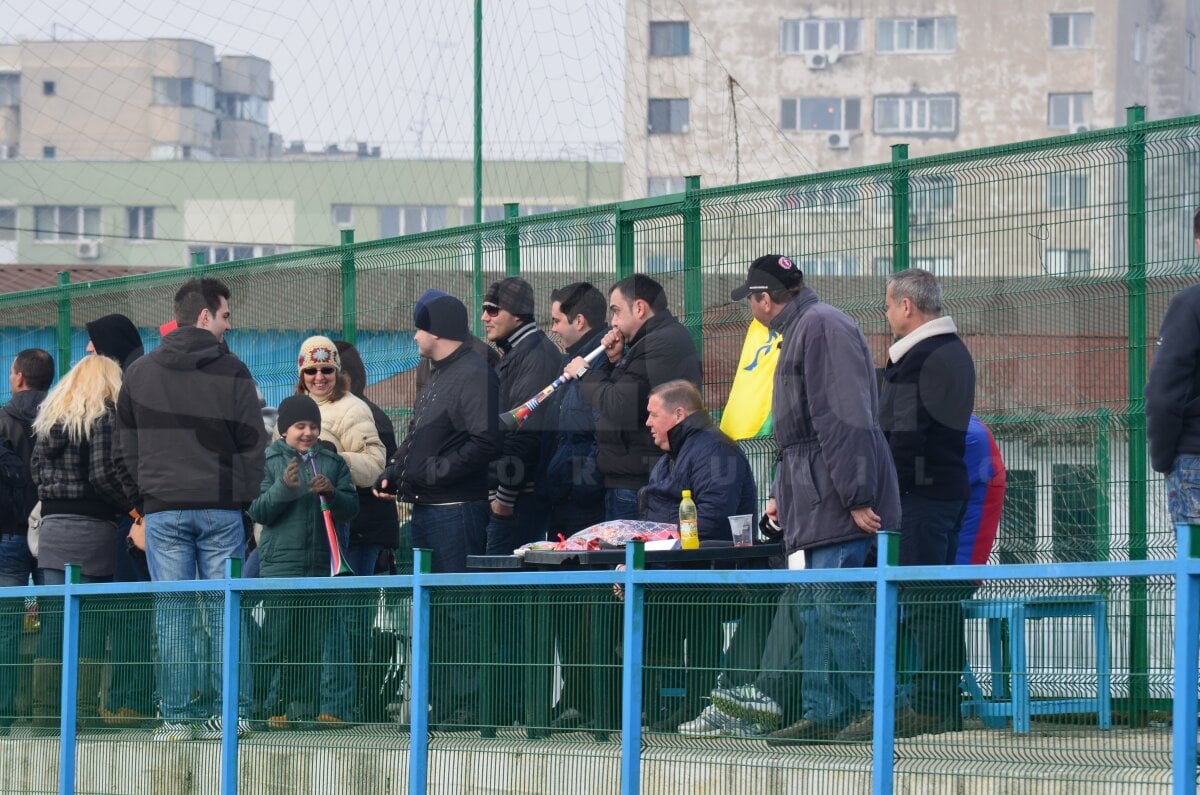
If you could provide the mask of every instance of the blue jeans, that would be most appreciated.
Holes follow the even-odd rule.
[[[619,488],[608,488],[605,492],[605,520],[610,521],[622,519],[639,519],[639,501],[637,489]]]
[[[527,543],[545,540],[548,523],[548,514],[538,498],[533,494],[520,494],[515,502],[513,515],[506,517],[491,514],[486,529],[486,555],[501,555],[512,554],[515,549]]]
[[[430,696],[434,712],[433,723],[444,722],[451,718],[462,719],[464,714],[475,714],[478,695],[478,665],[471,662],[478,658],[479,632],[478,611],[470,606],[459,604],[439,606],[436,599],[431,620],[431,681]],[[489,508],[485,500],[442,506],[413,505],[411,522],[413,547],[432,550],[432,572],[437,573],[465,572],[467,555],[484,554]]]
[[[14,718],[18,673],[19,654],[26,608],[24,597],[12,597],[0,600],[0,728],[6,728],[12,724]],[[2,534],[0,538],[0,586],[27,586],[32,576],[35,585],[42,585],[40,572],[28,548],[26,535]]]
[[[158,594],[155,599],[155,627],[161,665],[159,687],[162,717],[169,721],[185,721],[205,718],[221,712],[221,685],[220,648],[223,629],[222,596],[211,594]],[[245,556],[244,530],[240,511],[208,509],[155,512],[146,516],[147,561],[153,581],[207,580],[223,578],[226,559]],[[247,655],[243,654],[239,669],[240,688],[239,699],[242,714],[249,714],[251,689]],[[201,694],[197,702],[192,700],[193,691]],[[248,641],[243,638],[243,647],[248,649]]]
[[[1172,471],[1166,477],[1167,502],[1172,522],[1176,524],[1185,523],[1200,524],[1200,455],[1181,454],[1176,457]]]
[[[805,718],[822,725],[847,723],[873,708],[873,615],[871,590],[861,584],[831,585],[812,585],[811,606],[799,605],[798,610],[803,633],[804,680],[802,698]],[[813,569],[860,568],[865,566],[876,545],[874,537],[865,535],[861,538],[806,551],[808,567]]]

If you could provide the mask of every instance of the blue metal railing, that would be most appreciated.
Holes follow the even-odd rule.
[[[642,544],[628,546],[625,569],[611,571],[430,574],[431,553],[416,549],[414,575],[341,578],[239,579],[240,563],[230,560],[223,580],[173,582],[80,584],[75,566],[69,566],[66,585],[7,588],[5,596],[63,597],[64,631],[59,792],[68,795],[75,787],[75,729],[80,603],[85,597],[169,593],[221,593],[224,601],[222,660],[223,722],[220,793],[230,795],[237,793],[237,734],[240,643],[239,618],[241,595],[246,592],[411,589],[413,603],[409,793],[425,793],[427,784],[430,614],[431,591],[439,588],[622,585],[625,591],[623,622],[621,791],[627,795],[639,794],[642,735],[640,717],[645,587],[659,585],[870,584],[876,588],[874,654],[877,661],[896,659],[899,586],[905,582],[1033,580],[1143,577],[1170,577],[1176,584],[1173,683],[1172,792],[1196,793],[1198,660],[1200,656],[1200,527],[1177,525],[1177,557],[1166,560],[988,566],[897,566],[898,536],[894,533],[879,533],[879,565],[873,569],[699,571],[644,569]],[[895,698],[877,698],[873,726],[872,792],[881,795],[893,792]],[[895,694],[898,673],[895,665],[874,665],[875,693]]]

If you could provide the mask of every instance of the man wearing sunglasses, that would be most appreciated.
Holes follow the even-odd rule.
[[[547,513],[540,509],[534,488],[537,475],[552,451],[554,411],[532,413],[521,428],[505,431],[501,454],[494,463],[490,479],[490,500],[491,516],[487,531],[487,554],[510,554],[521,545],[546,538]],[[499,398],[501,410],[507,410],[529,399],[557,377],[562,358],[558,348],[534,323],[534,297],[532,285],[517,276],[492,283],[482,304],[482,319],[488,340],[497,346],[502,356],[495,369],[499,379]]]

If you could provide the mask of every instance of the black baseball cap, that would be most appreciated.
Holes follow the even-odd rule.
[[[730,296],[733,301],[741,301],[751,292],[758,291],[773,291],[781,289],[790,289],[800,284],[803,277],[802,271],[790,258],[777,254],[768,254],[759,257],[750,265],[745,283],[731,291]]]

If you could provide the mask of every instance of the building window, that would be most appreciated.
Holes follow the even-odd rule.
[[[786,54],[800,54],[836,51],[842,53],[861,53],[861,19],[783,19],[780,25],[780,52]]]
[[[874,131],[881,134],[916,132],[939,133],[955,133],[957,129],[957,97],[952,95],[940,96],[877,96],[874,101]]]
[[[187,265],[193,265],[196,254],[202,256],[202,264],[211,264],[231,262],[290,252],[290,246],[280,245],[255,245],[217,246],[188,246]]]
[[[43,81],[43,94],[46,96],[54,96],[56,93],[56,83],[53,81]]]
[[[781,99],[780,128],[784,130],[803,131],[833,131],[856,130],[860,129],[861,104],[859,98],[817,97],[801,97]]]
[[[34,210],[35,239],[45,241],[79,240],[98,237],[100,233],[100,207],[64,206],[36,206]]]
[[[1048,95],[1048,128],[1053,129],[1060,129],[1075,132],[1085,131],[1089,128],[1092,102],[1092,93],[1063,93]]]
[[[353,227],[353,206],[344,204],[336,204],[331,207],[333,224],[337,227],[342,228]]]
[[[854,213],[860,211],[862,202],[858,189],[854,187],[822,188],[803,188],[798,187],[785,189],[780,195],[780,205],[781,209],[818,213]]]
[[[194,107],[211,111],[215,110],[215,93],[213,85],[189,78],[154,77],[153,82],[153,105],[173,106]]]
[[[689,118],[689,100],[685,98],[650,98],[648,106],[648,133],[653,134],[680,134],[688,132]]]
[[[1045,269],[1048,274],[1060,276],[1085,276],[1090,274],[1090,251],[1086,249],[1047,249],[1045,259]]]
[[[952,17],[934,18],[882,19],[877,21],[876,38],[876,51],[880,53],[924,53],[953,52],[956,48],[956,19]]]
[[[0,241],[13,241],[17,240],[16,231],[17,211],[15,207],[0,207]]]
[[[1089,183],[1087,174],[1053,173],[1046,176],[1046,203],[1047,209],[1055,210],[1068,209],[1077,209],[1086,207]]]
[[[690,51],[689,26],[686,21],[680,22],[650,22],[650,56],[655,57],[687,56]]]
[[[858,275],[858,259],[852,256],[823,256],[819,257],[796,258],[794,262],[805,276],[853,276]]]
[[[1136,64],[1142,62],[1143,56],[1143,27],[1139,24],[1135,25],[1133,37],[1133,59]]]
[[[411,205],[413,206],[378,206],[378,219],[381,239],[443,229],[447,224],[446,207],[440,206]]]
[[[504,219],[504,209],[503,205],[493,204],[493,205],[482,205],[482,222],[485,223],[499,221]],[[470,225],[474,223],[474,206],[461,208],[461,225]]]
[[[1057,49],[1087,48],[1092,46],[1093,13],[1079,13],[1050,14],[1050,47]]]
[[[260,97],[252,95],[231,93],[215,93],[215,107],[217,112],[223,116],[230,119],[255,122],[264,125],[268,124],[268,101]]]
[[[0,74],[0,107],[17,107],[20,103],[20,75],[13,73]]]
[[[952,175],[928,175],[913,178],[910,184],[910,218],[919,223],[929,223],[935,215],[951,211],[954,206],[954,179]]]
[[[153,160],[212,160],[213,157],[210,150],[183,144],[152,144],[149,158]]]
[[[153,207],[128,207],[127,212],[127,219],[128,225],[127,238],[133,240],[155,240],[155,213]]]
[[[43,146],[43,159],[49,160],[56,158],[56,146]]]
[[[953,257],[909,257],[909,268],[919,268],[930,272],[939,277],[950,276],[953,268]],[[874,275],[879,276],[885,276],[893,273],[894,266],[892,257],[875,257],[872,263]]]
[[[647,196],[650,197],[684,192],[686,188],[686,181],[684,177],[659,176],[650,176],[647,182]]]

